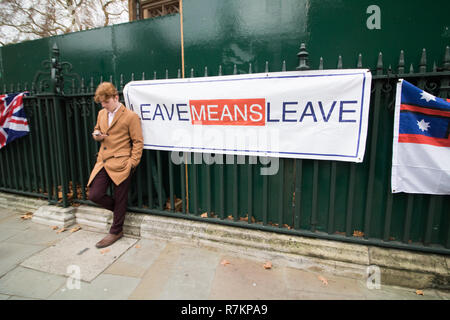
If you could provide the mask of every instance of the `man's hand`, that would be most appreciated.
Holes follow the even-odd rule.
[[[102,134],[99,130],[95,130],[92,134],[92,135],[94,139],[95,140],[99,142],[103,141],[108,135],[106,134]]]

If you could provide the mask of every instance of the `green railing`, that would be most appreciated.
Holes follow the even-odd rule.
[[[364,162],[359,164],[344,162],[280,158],[278,174],[272,176],[260,175],[260,169],[266,166],[260,163],[250,164],[250,157],[245,157],[245,164],[238,164],[238,156],[233,156],[234,164],[173,164],[167,151],[144,150],[142,161],[134,175],[127,208],[132,211],[176,217],[288,234],[357,243],[446,254],[450,254],[450,196],[439,196],[404,194],[392,194],[390,190],[395,84],[398,78],[403,78],[436,95],[445,98],[450,98],[450,49],[447,47],[441,67],[435,64],[432,71],[426,71],[426,51],[422,53],[417,72],[405,65],[402,51],[396,69],[384,67],[381,53],[376,69],[372,70],[373,77],[367,146]],[[42,64],[50,70],[38,72],[30,88],[20,85],[3,86],[5,92],[29,90],[30,94],[25,100],[25,108],[30,124],[30,135],[13,142],[0,150],[0,190],[45,198],[51,203],[66,207],[74,203],[88,203],[86,183],[94,163],[99,145],[90,137],[100,106],[93,102],[95,86],[104,79],[82,79],[72,72],[68,62],[59,63],[59,50],[54,46],[51,59]],[[310,69],[306,47],[302,45],[298,54],[299,61],[298,70]],[[120,90],[121,98],[125,80],[122,74],[119,79],[105,79],[113,81]],[[356,68],[362,68],[362,57],[359,55]],[[270,71],[287,71],[282,61],[279,69]],[[216,75],[222,75],[222,67],[218,66]],[[339,56],[337,68],[343,67]],[[204,75],[211,75],[205,66]],[[320,59],[319,70],[324,63]]]

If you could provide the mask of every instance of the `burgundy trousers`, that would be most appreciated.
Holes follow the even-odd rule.
[[[91,184],[89,192],[89,199],[106,209],[113,211],[113,223],[109,232],[112,234],[117,234],[122,231],[125,218],[128,196],[128,191],[131,179],[131,175],[118,186],[114,184],[104,168],[102,168],[95,177]],[[114,198],[106,194],[107,189],[111,183],[114,185]]]

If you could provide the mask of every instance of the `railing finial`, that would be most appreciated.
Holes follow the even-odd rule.
[[[426,54],[426,50],[425,47],[422,51],[422,53],[419,68],[419,72],[421,73],[425,73],[426,71],[427,63]]]
[[[361,68],[363,67],[362,64],[362,55],[360,52],[358,55],[357,68]]]
[[[377,67],[376,75],[377,74],[378,75],[382,75],[383,73],[383,67],[382,52],[380,52],[378,56]]]
[[[306,50],[306,46],[305,43],[301,43],[300,50],[297,55],[299,59],[299,64],[296,69],[299,70],[309,70],[310,68],[308,64],[308,58],[309,54]]]
[[[448,46],[446,46],[446,49],[444,57],[444,66],[443,64],[444,70],[450,71],[450,47]]]
[[[398,65],[398,72],[399,74],[403,74],[405,72],[405,68],[404,51],[402,50],[401,49],[400,53]]]

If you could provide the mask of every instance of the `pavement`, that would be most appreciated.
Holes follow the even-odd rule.
[[[38,224],[8,209],[0,209],[0,299],[5,300],[153,300],[449,300],[450,292],[432,289],[419,290],[380,284],[377,289],[376,282],[343,277],[323,272],[315,272],[311,268],[307,270],[284,264],[279,260],[273,262],[263,257],[253,257],[240,254],[236,251],[209,246],[200,242],[153,238],[140,238],[127,235],[108,248],[98,250],[94,245],[106,234],[82,229],[75,231],[69,227],[64,233],[47,225]]]

